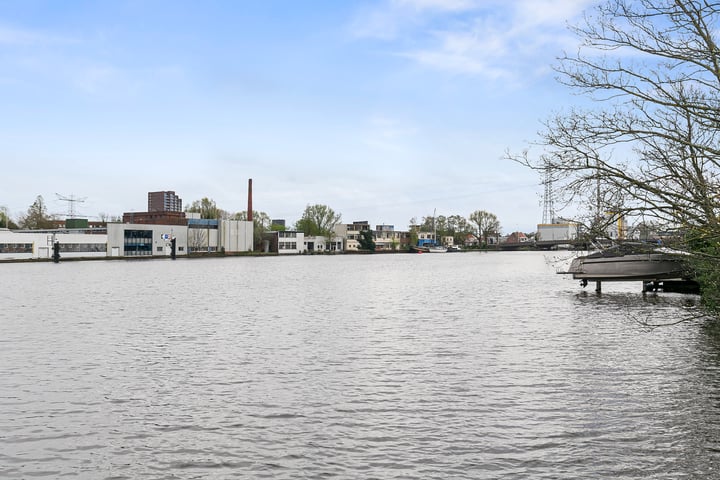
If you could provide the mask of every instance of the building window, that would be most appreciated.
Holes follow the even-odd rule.
[[[152,230],[124,230],[124,254],[127,256],[148,256],[152,255]]]

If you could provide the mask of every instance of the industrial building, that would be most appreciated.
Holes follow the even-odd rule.
[[[0,229],[0,260],[51,259],[53,252],[53,245],[59,241],[60,248],[59,252],[62,258],[95,257],[106,257],[107,234],[95,233],[91,234],[49,230],[45,231],[23,231]]]
[[[108,223],[106,228],[88,228],[87,221],[79,228],[72,228],[71,222],[66,221],[63,228],[48,230],[11,231],[7,229],[0,229],[0,260],[50,259],[53,255],[53,246],[58,244],[60,258],[119,257],[157,257],[172,256],[174,247],[174,256],[184,256],[196,252],[217,252],[232,253],[253,251],[253,221],[202,219],[193,214],[189,220],[181,210],[183,201],[172,191],[148,192],[148,212],[125,212],[122,223]]]

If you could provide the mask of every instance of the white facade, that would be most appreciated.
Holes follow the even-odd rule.
[[[244,252],[253,250],[254,238],[253,221],[222,220],[219,225],[221,241],[221,246],[225,252]]]
[[[550,242],[575,241],[578,236],[578,224],[570,222],[566,223],[538,224],[536,241],[541,242],[545,241]]]
[[[176,238],[176,256],[182,256],[187,255],[188,241],[188,226],[112,223],[108,223],[107,228],[107,246],[106,255],[113,257],[171,256],[171,239]]]
[[[324,236],[308,236],[304,238],[304,250],[308,252],[343,251],[343,239],[341,238],[333,237],[332,241],[328,243],[328,238]]]
[[[63,231],[13,231],[6,229],[0,229],[0,260],[51,259],[53,254],[53,243],[59,241],[61,258],[86,257],[147,257],[170,256],[172,252],[172,239],[175,238],[175,256],[186,256],[189,250],[189,241],[199,241],[203,246],[197,250],[206,251],[244,252],[253,250],[253,223],[246,221],[221,221],[220,228],[200,229],[191,229],[184,225],[163,225],[112,223],[107,224],[107,234],[71,233]],[[201,239],[192,237],[197,234]]]
[[[11,231],[7,229],[0,229],[0,260],[45,259],[53,258],[53,244],[56,240],[60,245],[60,258],[85,257],[102,257],[106,256],[107,235],[103,234],[70,233],[58,232]]]
[[[285,254],[301,254],[305,249],[305,238],[303,232],[293,231],[285,230],[287,231],[278,231],[278,254],[282,255]]]

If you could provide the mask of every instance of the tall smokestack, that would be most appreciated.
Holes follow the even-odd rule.
[[[253,221],[253,216],[252,195],[252,179],[249,179],[248,184],[248,199],[247,216],[247,220],[251,222]]]

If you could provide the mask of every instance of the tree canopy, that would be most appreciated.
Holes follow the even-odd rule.
[[[564,202],[583,202],[591,207],[589,218],[592,223],[612,211],[616,217],[606,219],[611,223],[620,215],[650,218],[662,223],[716,229],[717,222],[720,133],[717,128],[720,111],[720,52],[716,43],[719,5],[709,2],[662,0],[612,0],[604,3],[587,16],[585,24],[572,29],[584,42],[578,54],[563,56],[557,69],[564,84],[596,101],[591,107],[556,114],[546,121],[540,142],[546,152],[537,160],[521,159],[527,164],[550,175],[553,181],[562,185],[557,191],[565,193]]]
[[[376,244],[373,237],[373,231],[369,229],[361,231],[359,236],[358,241],[362,250],[375,251],[376,247]]]
[[[472,227],[470,231],[479,243],[487,245],[489,236],[492,234],[500,234],[500,223],[495,214],[493,214],[484,210],[477,210],[470,214],[469,221]]]
[[[0,228],[4,228],[15,229],[19,227],[11,220],[7,207],[3,206],[4,207],[0,207]]]
[[[53,222],[54,217],[48,213],[46,205],[42,195],[38,195],[34,203],[28,208],[27,213],[19,218],[19,227],[25,229],[51,229],[55,226]]]
[[[562,56],[557,67],[561,83],[594,102],[587,108],[576,108],[553,115],[546,121],[538,143],[543,147],[543,154],[533,160],[528,153],[509,156],[537,170],[555,184],[554,191],[563,193],[561,204],[584,204],[588,206],[584,222],[592,234],[600,234],[607,223],[614,222],[620,217],[682,232],[690,245],[715,246],[707,252],[716,255],[720,232],[718,221],[720,186],[720,131],[717,127],[720,119],[720,52],[718,34],[720,23],[720,4],[705,1],[653,0],[608,0],[589,12],[582,24],[572,28],[583,43],[577,53]],[[717,272],[717,262],[709,270]]]
[[[330,238],[334,236],[334,229],[341,221],[341,215],[335,213],[333,209],[325,205],[316,204],[314,205],[307,205],[301,218],[296,223],[295,230],[302,231],[305,235],[314,236],[324,236]]]
[[[200,200],[194,200],[184,211],[192,213],[199,213],[201,219],[217,219],[224,216],[224,212],[218,208],[215,201],[207,197],[204,197]]]

